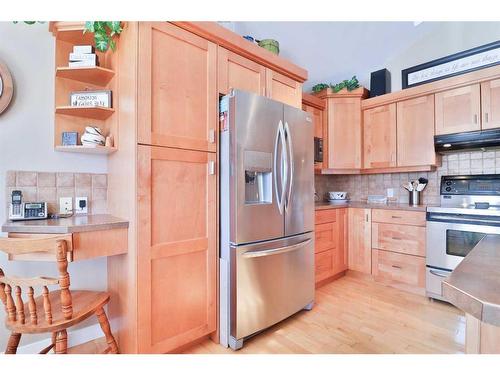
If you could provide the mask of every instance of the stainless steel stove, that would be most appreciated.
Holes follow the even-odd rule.
[[[470,175],[466,176],[442,176],[440,188],[441,205],[437,207],[427,207],[427,241],[426,293],[428,297],[444,300],[441,293],[441,282],[487,234],[500,234],[500,175]]]

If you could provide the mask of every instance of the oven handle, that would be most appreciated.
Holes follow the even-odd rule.
[[[484,220],[473,218],[465,218],[457,217],[446,215],[432,215],[427,218],[427,221],[435,222],[456,223],[464,224],[468,224],[475,225],[473,224],[487,225],[500,226],[500,220]]]
[[[257,257],[267,256],[272,255],[289,252],[296,250],[312,242],[312,239],[308,239],[306,240],[293,245],[276,248],[272,249],[256,251],[248,251],[242,254],[242,256],[246,258]]]
[[[451,272],[447,271],[439,271],[431,269],[428,271],[433,275],[444,278],[451,274]]]

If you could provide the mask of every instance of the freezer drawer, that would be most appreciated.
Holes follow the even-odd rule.
[[[231,297],[230,307],[231,315],[230,330],[232,338],[239,340],[253,334],[282,320],[302,309],[313,301],[314,297],[314,233],[306,234],[283,239],[236,247],[231,247]]]

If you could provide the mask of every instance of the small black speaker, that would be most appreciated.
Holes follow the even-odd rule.
[[[391,80],[390,73],[386,68],[379,70],[371,73],[370,88],[370,97],[374,97],[388,93],[390,93],[391,89]]]

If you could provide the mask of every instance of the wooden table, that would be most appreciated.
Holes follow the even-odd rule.
[[[475,247],[443,282],[442,287],[443,296],[451,303],[466,313],[466,353],[500,353],[500,235],[488,235],[483,239]]]
[[[65,235],[70,252],[68,261],[74,261],[124,254],[128,252],[128,221],[120,219],[110,215],[104,214],[100,215],[93,215],[75,216],[68,218],[40,220],[6,222],[2,227],[2,231],[8,233],[9,238],[36,238]],[[8,260],[53,261],[51,254],[35,253],[10,256]]]

